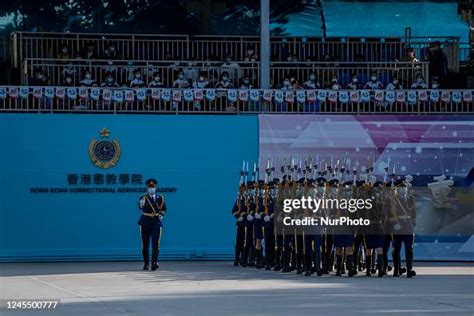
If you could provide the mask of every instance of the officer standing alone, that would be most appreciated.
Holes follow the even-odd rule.
[[[147,189],[147,194],[141,197],[139,203],[139,209],[143,212],[138,222],[140,229],[142,241],[142,252],[144,263],[143,270],[149,270],[149,254],[150,238],[151,240],[152,251],[151,270],[154,271],[159,268],[158,259],[160,248],[160,243],[162,228],[162,220],[167,209],[163,196],[156,193],[157,180],[153,179],[149,179],[145,182]]]

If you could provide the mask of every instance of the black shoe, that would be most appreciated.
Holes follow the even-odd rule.
[[[351,268],[348,272],[348,277],[352,277],[358,273],[352,269]]]
[[[298,267],[296,274],[302,274],[303,272],[303,270],[299,268]]]
[[[311,276],[311,272],[309,270],[305,271],[305,274],[303,275],[307,276]]]
[[[273,271],[280,271],[281,269],[281,267],[279,266],[275,266],[273,269]]]
[[[399,277],[400,275],[399,271],[396,269],[395,268],[393,275],[395,277]]]
[[[403,267],[401,268],[400,269],[400,275],[402,275],[407,272],[407,269]]]
[[[377,272],[376,269],[372,269],[370,270],[371,274],[375,274]]]
[[[151,270],[154,271],[158,269],[159,269],[159,264],[157,263],[152,263]]]
[[[393,266],[389,265],[388,264],[387,269],[389,272],[392,271],[392,267]]]
[[[366,276],[370,277],[371,276],[371,272],[369,268],[367,269],[366,270]]]
[[[145,270],[149,270],[149,265],[148,264],[144,264],[143,269],[143,270],[147,271]]]
[[[322,269],[318,269],[317,272],[317,276],[322,276],[324,272]]]
[[[285,267],[282,269],[282,273],[287,273],[291,272],[291,269],[289,267]]]
[[[384,276],[385,274],[386,273],[382,270],[379,270],[378,272],[378,276],[379,278]]]
[[[410,271],[407,271],[407,278],[411,278],[415,276],[416,276],[416,272],[412,270],[408,270]]]
[[[336,276],[341,276],[342,274],[341,275],[341,271],[339,268],[336,273]]]
[[[233,263],[234,266],[239,266],[239,262],[238,261],[234,261],[234,265]]]

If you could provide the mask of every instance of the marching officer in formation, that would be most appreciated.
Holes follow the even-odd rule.
[[[263,268],[286,273],[294,271],[305,276],[331,274],[334,270],[336,276],[346,275],[352,277],[365,269],[365,276],[375,275],[382,277],[392,270],[387,261],[389,250],[392,245],[393,276],[398,277],[404,274],[409,278],[417,275],[413,269],[413,256],[414,230],[416,223],[415,200],[411,182],[412,176],[399,177],[395,176],[395,165],[389,180],[387,165],[383,179],[377,179],[372,164],[368,159],[367,166],[361,166],[358,161],[351,167],[350,159],[322,162],[317,158],[315,165],[311,157],[304,161],[293,158],[289,164],[285,160],[277,177],[273,159],[268,159],[264,173],[264,177],[260,177],[259,166],[254,162],[253,171],[250,175],[248,162],[243,161],[237,198],[231,211],[236,220],[235,266]],[[284,217],[288,215],[283,212],[284,201],[288,199],[299,199],[303,197],[317,199],[343,199],[347,201],[351,199],[370,199],[372,207],[365,209],[362,217],[371,221],[369,227],[342,225],[338,226],[316,225],[309,227],[283,225]],[[291,212],[293,219],[314,218],[326,217],[336,219],[343,217],[353,218],[362,216],[345,208],[336,208],[333,203],[331,207],[320,209],[316,212],[309,207],[302,207]],[[401,266],[401,254],[402,243],[404,247],[406,267]]]
[[[140,197],[139,204],[139,209],[143,212],[138,222],[140,229],[142,244],[142,252],[144,264],[143,270],[149,270],[149,261],[150,257],[149,253],[150,239],[152,251],[151,258],[151,270],[154,271],[159,269],[158,258],[160,250],[160,243],[163,225],[162,221],[167,209],[166,206],[164,196],[156,193],[157,180],[153,179],[149,179],[145,181],[147,190],[147,194]]]

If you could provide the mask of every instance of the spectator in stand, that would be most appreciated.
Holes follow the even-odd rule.
[[[42,86],[47,85],[48,79],[44,74],[43,70],[39,69],[36,69],[32,78],[30,78],[28,83],[30,87],[31,86]]]
[[[415,78],[415,82],[412,83],[411,88],[412,89],[427,89],[428,87],[428,86],[425,81],[422,74],[417,74]]]
[[[178,74],[178,78],[173,82],[173,88],[187,88],[190,86],[188,80],[185,78],[184,73],[181,69]]]
[[[116,82],[115,81],[112,73],[107,73],[105,81],[101,85],[101,87],[105,87],[112,88],[120,87],[120,85]]]
[[[70,76],[74,78],[77,74],[76,66],[71,63],[70,63],[64,66],[62,71],[61,72],[62,77],[64,78],[69,75]]]
[[[438,41],[436,41],[430,45],[428,54],[427,59],[429,62],[429,73],[431,78],[438,77],[439,82],[444,85],[448,72],[448,62],[447,57],[441,48],[441,43]]]
[[[228,76],[231,81],[235,81],[239,79],[241,76],[241,71],[240,67],[237,62],[232,61],[232,57],[229,53],[225,58],[225,62],[221,65],[221,73],[224,74],[224,72],[227,72]]]
[[[138,69],[137,68],[134,72],[134,79],[130,81],[130,85],[129,83],[130,88],[141,88],[146,86],[144,81],[142,79],[142,75],[140,70]]]
[[[90,71],[88,69],[85,73],[84,78],[79,82],[80,84],[80,86],[87,87],[93,87],[97,86],[97,85],[96,81],[92,79],[92,76]]]
[[[408,48],[407,51],[407,56],[401,61],[409,62],[413,64],[415,67],[419,62],[419,61],[416,57],[415,52],[413,48]]]
[[[298,90],[303,89],[303,87],[300,82],[299,80],[295,79],[292,83],[292,89],[294,90]]]
[[[363,89],[362,88],[362,84],[361,84],[357,75],[358,74],[353,74],[351,82],[346,86],[346,89],[353,90]]]
[[[249,46],[247,50],[246,57],[244,59],[245,62],[254,62],[258,61],[258,56],[255,51],[253,47],[254,46]]]
[[[309,79],[303,83],[303,88],[306,89],[319,89],[320,87],[320,83],[317,81],[315,72],[311,71],[309,75]]]
[[[150,88],[161,88],[165,87],[164,83],[161,80],[160,74],[157,72],[156,71],[153,75],[153,80],[151,81],[150,82],[148,86]]]
[[[103,55],[103,59],[114,60],[120,59],[121,57],[119,53],[116,48],[115,44],[112,42],[110,42],[105,50],[104,49]]]
[[[246,77],[245,75],[240,86],[240,89],[253,89],[254,87],[251,82],[250,78],[247,74]]]
[[[61,50],[59,53],[57,57],[58,59],[62,60],[61,62],[65,63],[68,61],[66,60],[72,59],[72,56],[67,45],[65,44],[63,45],[62,46]]]
[[[88,42],[85,48],[83,49],[82,56],[83,59],[98,59],[96,47],[94,43],[92,42]]]
[[[201,72],[199,75],[199,76],[198,80],[193,82],[192,87],[196,89],[206,89],[209,85],[209,83],[207,79],[206,74],[205,72]]]
[[[292,90],[292,85],[289,77],[287,76],[285,76],[285,77],[282,84],[281,89],[282,90]]]
[[[392,79],[392,81],[387,85],[386,90],[390,91],[397,90],[402,90],[403,88],[402,84],[400,83],[398,78],[395,76],[393,76]]]
[[[440,86],[438,77],[432,77],[431,84],[431,89],[435,90],[440,89]]]
[[[112,60],[108,60],[106,65],[102,67],[103,72],[107,75],[107,73],[111,73],[115,75],[117,71],[117,67],[115,66],[114,65]]]
[[[186,79],[189,80],[191,80],[191,82],[195,82],[198,79],[199,73],[198,69],[197,64],[195,61],[191,60],[189,60],[187,64],[187,67],[183,69],[184,74]]]
[[[72,76],[68,75],[66,75],[62,84],[62,86],[68,87],[72,87],[75,86],[73,80]]]
[[[331,81],[327,86],[327,89],[335,90],[339,90],[342,89],[342,86],[339,81],[337,75],[333,75]]]
[[[215,88],[219,88],[228,89],[234,88],[234,86],[227,72],[223,72],[220,81],[216,84]]]
[[[295,62],[295,57],[292,53],[288,53],[288,55],[286,57],[286,62]]]
[[[377,73],[376,72],[372,72],[370,78],[370,80],[365,84],[364,89],[368,89],[372,90],[383,89],[384,87],[384,86],[378,79]]]
[[[131,82],[135,77],[135,72],[136,72],[138,68],[134,65],[133,61],[128,61],[126,66],[121,67],[121,69],[125,74],[126,82]]]

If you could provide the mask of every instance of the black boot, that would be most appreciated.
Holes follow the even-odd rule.
[[[382,277],[386,274],[385,273],[383,269],[384,264],[383,263],[383,254],[377,254],[377,261],[378,277]]]
[[[371,257],[372,256],[366,256],[366,276],[371,276],[371,270],[370,263],[372,262]]]
[[[263,266],[262,267],[263,260],[262,249],[255,249],[256,257],[256,267],[257,269],[261,269]]]
[[[312,270],[312,265],[311,254],[305,254],[305,276],[311,276],[313,269]]]
[[[159,269],[158,259],[160,251],[158,249],[156,252],[152,254],[152,261],[151,270],[154,271],[158,269]]]
[[[407,273],[407,278],[411,278],[415,276],[416,276],[416,272],[413,270],[408,270]]]
[[[347,255],[346,258],[346,263],[348,271],[348,277],[352,277],[356,274],[356,270],[354,268],[353,255]]]
[[[145,250],[142,250],[142,254],[144,263],[143,270],[148,270],[149,268],[149,252]]]
[[[393,276],[395,277],[399,277],[400,275],[400,262],[398,258],[396,257],[393,258],[394,269]]]
[[[291,251],[289,250],[284,250],[283,253],[283,264],[282,271],[283,273],[287,273],[291,271],[290,263],[291,257]]]
[[[336,255],[336,276],[341,276],[342,274],[342,255]]]
[[[240,257],[241,251],[240,247],[236,246],[235,247],[235,253],[234,266],[238,266],[240,262]]]
[[[279,247],[278,247],[275,252],[275,265],[273,269],[275,271],[280,271],[282,267],[282,249]]]

